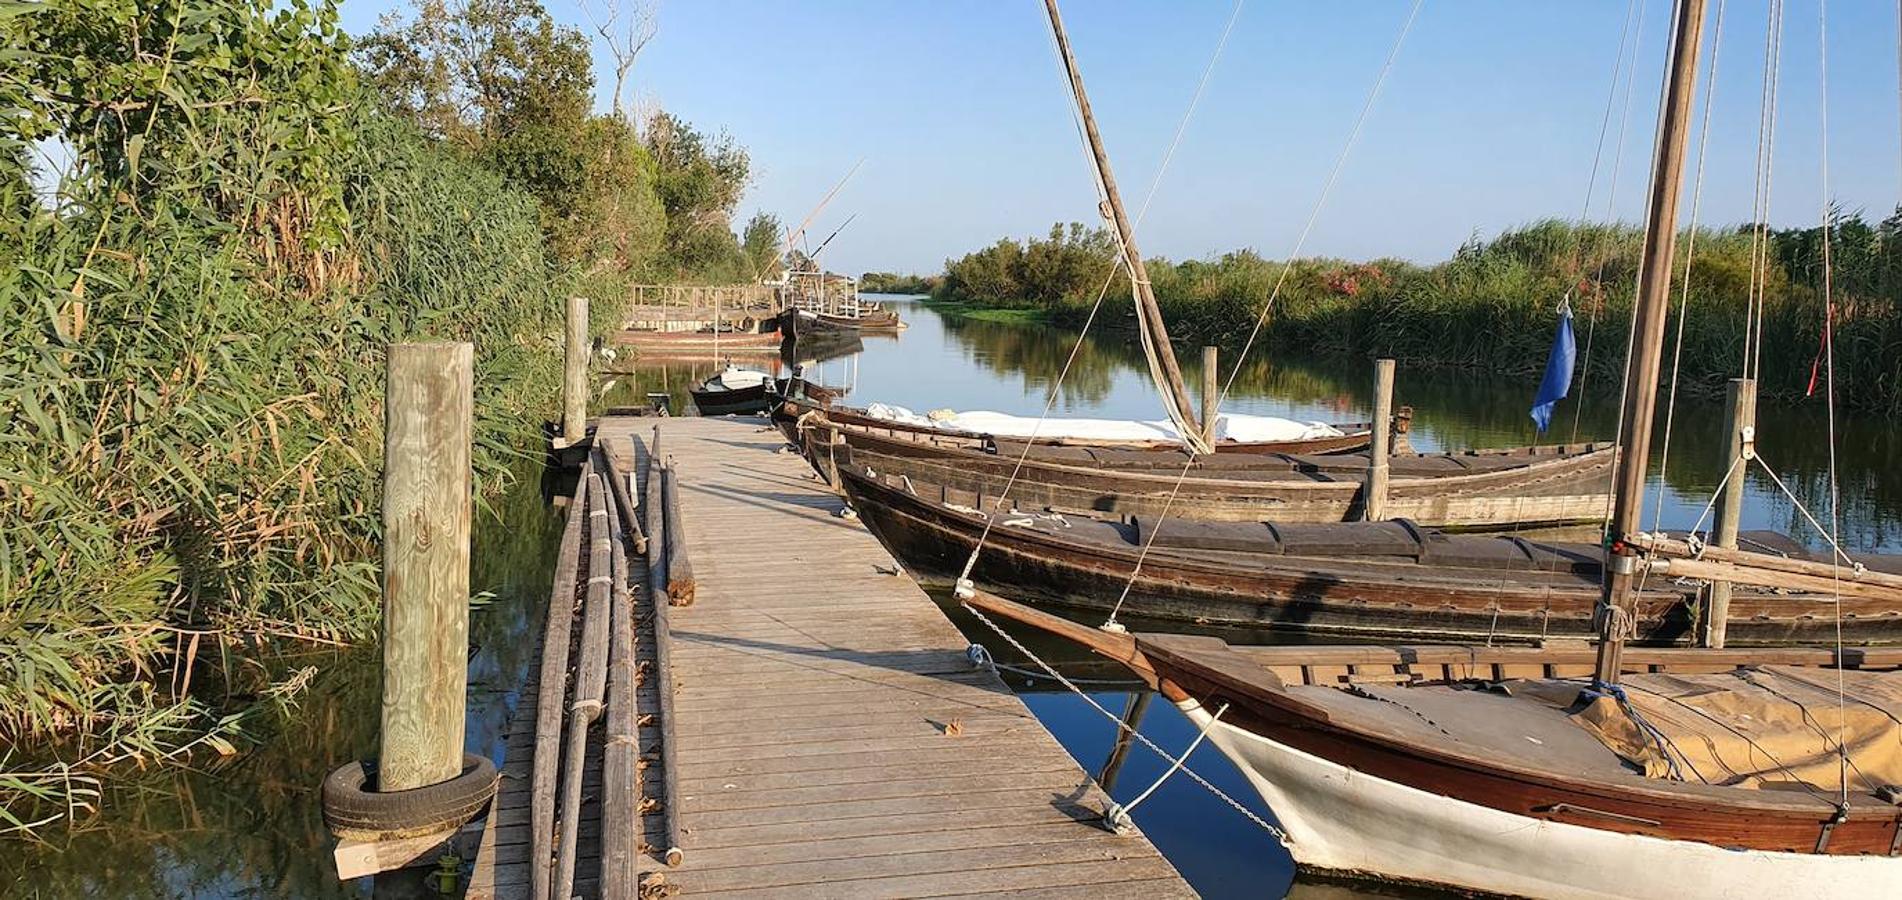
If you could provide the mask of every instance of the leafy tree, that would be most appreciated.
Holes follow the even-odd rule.
[[[656,166],[656,190],[667,216],[666,245],[674,266],[684,272],[702,272],[723,267],[731,272],[742,266],[739,245],[730,228],[732,214],[749,181],[750,163],[747,152],[726,135],[706,136],[678,117],[663,112],[655,115],[647,125],[647,146]]]
[[[776,216],[761,211],[754,214],[745,227],[742,240],[742,252],[756,279],[777,273],[781,263],[780,252],[783,228]]]
[[[593,80],[588,40],[578,29],[557,25],[538,0],[414,0],[414,18],[406,22],[396,13],[387,14],[358,50],[357,57],[387,101],[416,120],[428,134],[470,147],[526,125],[571,126],[588,116]]]

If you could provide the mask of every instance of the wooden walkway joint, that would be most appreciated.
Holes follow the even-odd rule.
[[[671,463],[680,512],[656,534],[651,508],[640,511],[651,540],[684,540],[693,568],[695,603],[655,617],[644,558],[625,552],[634,610],[639,801],[603,803],[601,735],[589,740],[574,876],[576,896],[602,895],[602,833],[631,829],[639,836],[639,890],[639,896],[909,897],[1002,894],[1104,898],[1193,896],[1188,887],[1142,834],[1115,835],[1096,824],[1108,800],[995,673],[972,667],[963,636],[863,527],[835,515],[841,503],[761,419],[663,419],[660,454]],[[503,785],[487,825],[468,897],[532,897],[529,817],[537,685],[525,685],[509,741]],[[612,471],[636,473],[628,495],[646,497],[646,448],[653,419],[607,418],[596,433]],[[588,563],[563,560],[551,609],[575,617],[585,601]],[[655,618],[664,619],[672,685],[654,676]],[[672,868],[657,856],[669,848],[662,820],[676,817],[681,864]],[[602,812],[631,807],[637,821],[603,824]],[[671,730],[674,767],[661,765],[662,730]],[[672,721],[662,728],[660,692],[669,686]],[[580,617],[556,635],[579,642]],[[585,558],[585,533],[563,545]]]

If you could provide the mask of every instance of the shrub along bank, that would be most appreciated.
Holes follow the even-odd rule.
[[[567,95],[524,89],[550,69],[530,64],[495,116],[544,128],[521,140],[585,131],[591,141],[554,172],[533,169],[509,148],[430,133],[427,121],[391,98],[389,79],[363,78],[328,0],[173,0],[0,5],[0,298],[0,506],[0,748],[0,834],[57,817],[66,801],[87,802],[87,783],[61,780],[65,766],[170,756],[201,742],[225,746],[247,701],[286,694],[275,687],[232,694],[230,674],[277,640],[349,642],[373,637],[379,620],[377,575],[383,362],[389,342],[456,339],[476,344],[476,479],[480,497],[493,496],[555,402],[562,296],[589,294],[603,323],[635,276],[742,264],[736,237],[709,234],[739,197],[722,179],[745,178],[745,155],[727,141],[712,148],[681,122],[667,130],[668,164],[624,122],[586,114],[590,80],[562,82]],[[515,27],[543,32],[547,15],[535,4],[513,3]]]
[[[1523,375],[1542,371],[1561,300],[1569,296],[1577,319],[1582,378],[1616,379],[1621,369],[1641,240],[1638,228],[1544,221],[1461,247],[1450,260],[1426,266],[1398,260],[1295,260],[1258,343],[1263,347],[1393,356],[1413,365],[1444,365]],[[1890,413],[1902,410],[1902,216],[1902,211],[1873,226],[1857,215],[1836,215],[1829,230],[1838,397],[1845,404]],[[1048,310],[1057,322],[1080,323],[1110,272],[1116,242],[1107,233],[1074,225],[1025,242],[1008,240],[948,262],[936,297],[966,304]],[[1684,328],[1683,370],[1688,388],[1714,390],[1742,367],[1753,241],[1750,228],[1707,229],[1679,242],[1678,278],[1687,252],[1692,260]],[[1824,228],[1769,230],[1763,306],[1762,392],[1769,397],[1801,398],[1807,389],[1825,321],[1821,285]],[[1283,274],[1283,266],[1244,249],[1209,260],[1148,262],[1150,278],[1174,339],[1239,346]],[[1128,280],[1120,275],[1110,289],[1099,322],[1130,322]],[[1670,334],[1676,336],[1679,293],[1674,293]]]

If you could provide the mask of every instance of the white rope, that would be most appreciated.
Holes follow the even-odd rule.
[[[1781,492],[1791,503],[1793,507],[1829,544],[1833,552],[1832,560],[1840,564],[1857,565],[1848,556],[1837,541],[1835,532],[1823,526],[1807,508],[1803,502],[1795,496],[1758,451],[1754,456],[1759,465]]]
[[[1766,28],[1763,78],[1760,99],[1758,139],[1750,248],[1751,278],[1747,294],[1745,328],[1741,375],[1747,378],[1758,378],[1761,356],[1761,328],[1768,285],[1768,260],[1770,248],[1768,223],[1773,184],[1775,131],[1779,90],[1783,12],[1782,0],[1770,0]]]
[[[1837,467],[1835,395],[1834,385],[1833,334],[1832,221],[1829,173],[1828,0],[1819,0],[1819,106],[1822,268],[1824,312],[1824,353],[1826,364],[1827,437],[1829,458],[1830,542],[1838,546],[1840,522],[1840,496]],[[1843,666],[1837,665],[1837,675],[1839,783],[1841,809],[1846,813],[1849,804],[1848,781],[1849,759],[1844,740],[1846,732],[1846,693]],[[1834,639],[1837,658],[1841,659],[1843,644],[1843,622],[1839,583],[1840,574],[1839,550],[1832,557],[1832,583],[1838,595],[1834,606]]]
[[[1103,706],[1093,697],[1083,691],[981,611],[967,603],[963,606],[1021,653],[1070,690],[1123,731],[1165,760],[1180,768],[1191,779],[1251,821],[1274,836],[1284,846],[1292,845],[1293,839],[1285,830],[1268,822],[1210,782],[1185,763],[1186,753],[1182,759],[1169,753],[1120,717]]]
[[[1084,343],[1091,327],[1116,276],[1126,265],[1127,255],[1119,252],[1095,299],[1059,374],[1051,384],[1044,405],[1013,467],[999,500],[1000,505],[1008,498],[1033,446],[1061,391],[1062,386]],[[1133,235],[1140,227],[1196,109],[1242,9],[1244,0],[1237,0],[1229,19],[1170,143],[1131,226]],[[987,516],[985,526],[964,565],[960,577],[968,580],[997,518]],[[1103,189],[1099,176],[1098,185],[1100,201]],[[1072,103],[1073,117],[1077,113]]]
[[[1256,319],[1213,406],[1218,414],[1239,377],[1246,359],[1333,190],[1415,22],[1424,0],[1415,0],[1378,75],[1361,108],[1346,142],[1336,160],[1297,240],[1284,261],[1275,283]],[[1115,628],[1117,616],[1140,575],[1145,560],[1195,460],[1191,455],[1179,472],[1156,520],[1157,526],[1141,543],[1136,561],[1104,627]],[[1387,427],[1382,423],[1375,423],[1375,427]]]
[[[1229,708],[1229,704],[1224,703],[1199,730],[1197,736],[1170,767],[1146,789],[1127,804],[1112,804],[1104,816],[1115,827],[1127,822],[1130,815],[1183,766],[1186,761],[1203,742]]]
[[[1643,32],[1642,9],[1637,0],[1628,0],[1625,23],[1621,35],[1618,58],[1615,65],[1608,94],[1605,115],[1607,122],[1619,88],[1620,74],[1625,78],[1624,102],[1603,219],[1608,231],[1615,220],[1614,207],[1629,121],[1629,115],[1637,55]],[[1584,411],[1597,322],[1603,303],[1603,280],[1607,254],[1601,249],[1592,282],[1595,289],[1594,300],[1588,322],[1583,363],[1579,369],[1579,390],[1570,442],[1576,442]],[[1581,216],[1581,228],[1586,228],[1592,194],[1588,188],[1585,214]],[[1625,56],[1628,38],[1633,40],[1630,69],[1626,68]],[[1595,153],[1593,171],[1594,182],[1599,158]],[[1604,131],[1601,123],[1600,148],[1602,153]],[[1632,38],[1632,26],[1637,20],[1637,35]],[[1581,247],[1585,236],[1581,233],[1578,243]]]
[[[1689,216],[1684,265],[1682,274],[1670,381],[1660,453],[1653,531],[1661,527],[1676,406],[1679,393],[1681,364],[1703,187],[1706,168],[1705,164],[1711,128],[1725,13],[1728,0],[1719,0],[1714,25],[1694,179],[1693,200]]]

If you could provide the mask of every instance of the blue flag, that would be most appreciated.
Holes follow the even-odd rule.
[[[1549,428],[1553,411],[1557,402],[1567,396],[1573,375],[1576,353],[1576,345],[1570,309],[1561,310],[1558,326],[1548,359],[1545,371],[1529,414],[1541,434]]]

